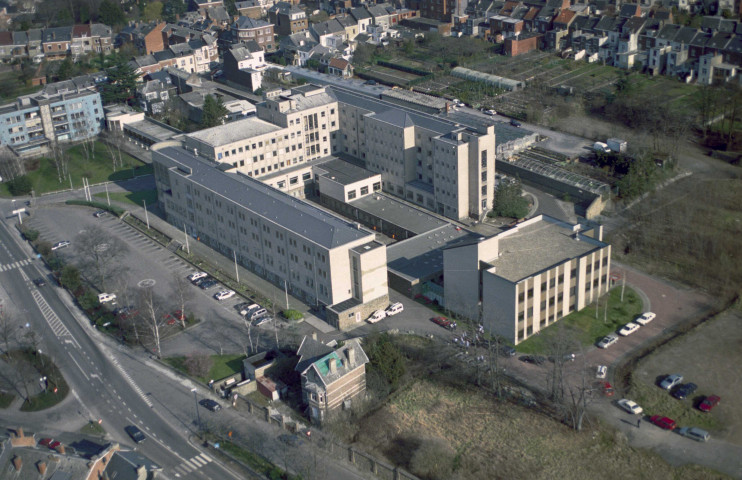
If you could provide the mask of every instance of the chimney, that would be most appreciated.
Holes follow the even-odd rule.
[[[44,461],[40,461],[37,463],[37,467],[39,472],[42,476],[45,474],[47,467],[46,463]]]
[[[348,347],[346,351],[346,355],[348,359],[349,366],[352,368],[355,364],[355,351],[353,347]]]
[[[314,332],[312,334],[312,339],[316,341],[317,339],[317,334],[318,333]]]
[[[21,458],[21,457],[17,456],[17,455],[13,457],[12,462],[15,469],[15,471],[19,472],[21,470],[23,462]]]
[[[24,432],[22,427],[19,427],[16,431],[17,437],[19,438],[23,438],[24,436]]]
[[[329,370],[331,374],[335,374],[337,372],[336,359],[333,357],[332,357],[328,360],[328,364]]]
[[[147,470],[145,466],[141,465],[137,467],[136,472],[137,476],[137,480],[146,480],[147,478]]]
[[[60,444],[56,449],[58,453],[63,454],[67,453],[66,452],[66,450],[64,444]]]

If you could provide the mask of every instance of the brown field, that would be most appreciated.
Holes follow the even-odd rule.
[[[427,478],[483,479],[544,479],[567,478],[575,480],[603,478],[700,479],[727,478],[699,466],[671,467],[655,454],[628,446],[626,437],[610,428],[593,422],[579,433],[558,422],[533,410],[506,402],[498,402],[491,396],[454,377],[453,372],[449,378],[430,377],[418,380],[388,404],[363,420],[356,438],[363,449],[384,456],[394,463],[411,470],[411,461],[422,439],[441,439],[449,446],[451,454],[447,473],[441,476],[431,475]]]

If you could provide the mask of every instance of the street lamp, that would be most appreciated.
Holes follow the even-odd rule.
[[[194,402],[197,415],[197,424],[199,432],[200,432],[201,428],[200,415],[198,408],[197,395],[197,390],[196,388],[192,388],[191,390],[194,394]]]

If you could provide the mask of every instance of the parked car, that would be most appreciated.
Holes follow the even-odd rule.
[[[193,281],[193,285],[201,287],[200,286],[201,284],[208,281],[213,280],[212,277],[208,276],[204,276],[206,277],[203,277]]]
[[[542,356],[534,355],[524,355],[520,357],[519,356],[519,360],[524,362],[527,363],[531,363],[537,365],[541,365],[546,362],[546,358]]]
[[[500,354],[507,357],[512,357],[516,355],[516,349],[511,346],[507,345],[504,345],[500,347]]]
[[[385,310],[376,310],[367,320],[368,322],[372,324],[380,321],[385,318],[386,318],[387,314]]]
[[[510,125],[516,127],[521,127],[522,125],[520,122],[514,119],[511,119],[510,121]]]
[[[283,434],[278,436],[279,441],[289,446],[293,447],[297,447],[303,444],[303,440],[297,435],[287,434]]]
[[[403,305],[401,302],[397,302],[387,307],[385,311],[387,316],[392,316],[402,312],[404,308],[403,309]]]
[[[640,327],[638,324],[631,322],[623,326],[619,331],[619,335],[623,336],[627,336],[633,333],[639,329]]]
[[[197,272],[193,273],[187,277],[191,282],[195,282],[197,280],[207,277],[208,275],[207,273],[200,271],[202,272]]]
[[[41,446],[49,448],[50,444],[54,442],[54,439],[52,438],[42,438],[38,443],[39,446]]]
[[[643,413],[643,409],[638,404],[631,400],[627,399],[622,399],[617,401],[617,405],[622,409],[628,413],[637,415]]]
[[[70,245],[72,243],[69,241],[62,241],[55,243],[51,248],[52,251],[58,250],[62,248],[64,248]]]
[[[258,304],[250,304],[240,309],[240,314],[244,316],[248,316],[249,317],[254,311],[262,309],[262,307]]]
[[[146,439],[146,437],[142,431],[138,427],[133,425],[125,426],[125,431],[136,443],[140,443]]]
[[[654,415],[650,418],[650,422],[661,428],[668,430],[674,430],[676,426],[676,422],[670,418],[659,415]]]
[[[639,317],[635,320],[636,323],[643,326],[651,322],[656,316],[656,314],[652,312],[645,312]]]
[[[253,325],[257,327],[267,323],[271,321],[273,319],[269,316],[261,316],[263,317],[259,317],[254,320]]]
[[[220,301],[228,299],[234,296],[235,295],[235,291],[231,290],[221,290],[214,295],[214,298]]]
[[[451,328],[452,324],[446,317],[438,316],[440,317],[435,317],[431,318],[431,321],[445,328]]]
[[[672,392],[672,396],[677,399],[684,399],[693,394],[699,387],[694,383],[687,383],[679,386],[676,390]]]
[[[599,365],[597,368],[596,373],[596,378],[601,379],[602,379],[606,378],[607,372],[607,366],[603,365]]]
[[[707,397],[698,405],[698,409],[704,412],[709,412],[716,406],[720,403],[720,397],[716,395],[712,395]]]
[[[364,82],[365,85],[373,86],[377,85],[377,82],[374,80],[370,79]]]
[[[204,290],[212,288],[218,284],[218,281],[214,279],[210,279],[202,281],[198,285],[199,287]]]
[[[706,431],[697,427],[682,427],[676,431],[682,436],[684,436],[700,442],[706,442],[710,438],[710,434]]]
[[[246,315],[249,320],[254,320],[263,317],[268,316],[268,311],[264,308],[256,308],[258,309],[253,309],[249,311],[247,315]]]
[[[33,282],[37,287],[41,287],[46,285],[46,282],[44,278],[39,277],[39,278],[34,279]]]
[[[98,300],[100,304],[111,302],[115,302],[116,298],[117,298],[116,294],[108,293],[100,293],[98,296]]]
[[[674,387],[679,384],[683,381],[683,376],[679,374],[672,374],[663,379],[659,386],[663,389],[668,390],[672,389]]]
[[[177,310],[173,312],[173,317],[178,321],[183,321],[186,319],[185,315],[182,310]]]
[[[614,334],[609,334],[604,337],[597,343],[597,347],[605,349],[614,344],[618,341],[618,337]]]
[[[217,402],[211,399],[202,399],[199,403],[205,408],[213,412],[219,411],[221,409],[221,405]]]
[[[107,213],[105,210],[98,210],[93,214],[95,218],[100,218],[108,214]]]
[[[484,113],[491,116],[494,116],[498,113],[494,110],[490,109],[491,110],[485,110]]]
[[[170,314],[166,313],[162,315],[161,325],[162,324],[173,325],[176,323],[176,319]]]

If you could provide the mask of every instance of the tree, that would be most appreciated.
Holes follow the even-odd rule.
[[[154,21],[162,18],[163,6],[162,2],[158,1],[154,1],[145,5],[142,15],[143,19],[148,22]]]
[[[390,335],[386,333],[381,334],[372,334],[365,339],[364,349],[370,361],[370,368],[379,373],[393,389],[397,387],[399,381],[405,372],[405,359],[398,347],[394,344]]]
[[[184,362],[184,366],[189,374],[190,375],[203,378],[208,375],[213,365],[213,361],[211,357],[204,353],[195,353],[195,352],[186,356]]]
[[[65,265],[62,269],[60,276],[60,282],[62,286],[73,292],[77,291],[81,286],[80,272],[75,266],[71,265]]]
[[[417,475],[431,480],[444,479],[450,479],[453,472],[454,460],[456,453],[447,440],[440,438],[423,438],[419,440],[419,445],[413,454],[410,460],[410,469]]]
[[[9,192],[14,196],[26,195],[30,193],[33,187],[29,178],[25,175],[21,175],[7,182]]]
[[[177,15],[187,12],[187,3],[182,0],[165,0],[163,7],[163,19],[169,23],[176,23],[176,16]]]
[[[122,56],[114,56],[112,59],[112,65],[106,69],[108,78],[107,83],[103,85],[102,92],[102,99],[105,104],[120,103],[126,103],[133,97],[136,90],[137,78],[136,72]]]
[[[191,296],[190,292],[191,284],[183,276],[176,273],[173,277],[173,284],[175,295],[175,299],[177,302],[180,313],[180,320],[182,328],[186,329],[186,319],[187,313],[186,307],[188,303],[188,300]]]
[[[560,323],[551,327],[553,330],[548,337],[546,341],[546,351],[552,363],[551,369],[547,377],[547,387],[552,401],[561,402],[564,398],[565,388],[564,369],[566,362],[574,360],[573,354],[578,345],[574,337],[574,333],[562,324],[564,323]]]
[[[203,110],[201,124],[204,128],[208,128],[224,124],[224,117],[229,113],[223,103],[221,97],[217,98],[209,94],[204,98]]]
[[[12,179],[25,174],[25,169],[20,157],[16,155],[8,148],[0,148],[0,177],[7,180]]]
[[[10,353],[10,343],[12,339],[14,333],[16,329],[12,317],[4,310],[0,310],[0,340],[3,344],[5,356],[9,359],[11,358]]]
[[[82,259],[80,267],[90,282],[102,289],[106,289],[108,279],[117,277],[119,272],[126,267],[118,260],[128,251],[128,247],[117,237],[111,235],[100,227],[94,226],[77,236],[74,243],[76,250],[80,252]]]
[[[126,17],[119,3],[114,2],[110,0],[102,0],[102,1],[99,7],[99,20],[106,25],[113,26],[121,25],[126,23]]]
[[[67,152],[59,142],[55,139],[49,144],[49,148],[52,155],[52,159],[57,173],[58,181],[60,184],[67,179],[69,174],[68,172],[69,156]]]
[[[502,180],[497,187],[492,212],[496,216],[509,217],[519,219],[526,217],[529,211],[529,206],[528,202],[522,195],[522,186],[519,180],[514,180],[508,181]]]
[[[152,288],[142,288],[139,293],[138,300],[139,314],[144,324],[149,335],[148,340],[151,342],[152,350],[158,358],[162,358],[160,327],[160,323],[163,311],[162,307],[163,303],[155,294]]]

